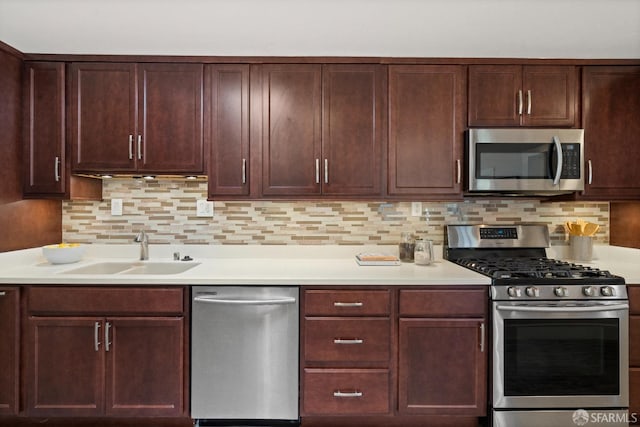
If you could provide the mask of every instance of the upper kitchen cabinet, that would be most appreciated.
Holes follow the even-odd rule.
[[[640,146],[637,142],[640,127],[640,66],[588,66],[583,68],[583,124],[585,131],[585,144],[586,178],[584,197],[591,199],[614,200],[638,200],[640,196],[640,169],[637,164],[640,157]]]
[[[23,194],[29,198],[50,198],[101,199],[101,181],[89,178],[71,176],[67,158],[65,102],[66,97],[65,80],[66,76],[64,63],[56,62],[26,62],[23,85],[24,107],[23,117],[24,163]]]
[[[266,196],[381,196],[381,148],[384,105],[384,75],[380,65],[285,65],[263,65],[262,75],[262,194]]]
[[[201,174],[204,170],[203,121],[203,65],[197,64],[72,63],[71,68],[71,123],[74,172],[109,173],[131,173],[135,172],[167,174]]]
[[[398,65],[389,67],[389,136],[388,159],[388,192],[390,196],[419,196],[425,198],[436,198],[449,199],[462,197],[461,176],[461,164],[463,149],[464,117],[466,94],[465,66]]]
[[[205,140],[210,149],[208,171],[208,193],[210,198],[221,196],[245,196],[249,194],[249,155],[250,151],[249,140],[249,78],[250,66],[246,64],[234,65],[208,65],[205,70],[206,103],[205,108]]]
[[[578,72],[576,67],[572,66],[471,65],[469,69],[469,88],[468,121],[469,126],[495,126],[506,127],[519,126],[534,127],[538,126],[561,127],[576,127],[578,122]]]

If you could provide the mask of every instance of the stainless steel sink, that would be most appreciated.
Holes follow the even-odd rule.
[[[92,275],[133,274],[164,275],[181,273],[201,264],[192,262],[140,262],[101,262],[81,267],[63,272],[63,274],[85,274]]]

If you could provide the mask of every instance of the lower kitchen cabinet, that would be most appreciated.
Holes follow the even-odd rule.
[[[640,414],[640,285],[628,285],[628,292],[630,309],[629,310],[629,414]],[[640,421],[639,419],[636,424]]]
[[[106,416],[117,417],[149,416],[160,417],[182,416],[186,414],[186,389],[185,346],[184,292],[183,288],[80,288],[30,287],[27,291],[27,312],[24,344],[25,352],[25,415],[32,417]]]
[[[0,287],[0,415],[14,415],[18,413],[19,373],[19,288],[15,287]]]
[[[383,425],[477,425],[477,418],[487,416],[487,374],[488,364],[486,327],[488,303],[487,289],[479,287],[396,288],[372,287],[365,289],[303,289],[302,343],[302,403],[301,414],[304,425],[331,425],[330,417],[340,416],[343,422]]]
[[[488,297],[486,289],[426,289],[422,290],[400,290],[399,301],[398,401],[400,414],[468,415],[481,416],[486,415],[487,364],[488,360],[486,349],[486,326]]]

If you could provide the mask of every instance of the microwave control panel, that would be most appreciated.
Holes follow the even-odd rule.
[[[563,165],[561,175],[562,179],[580,179],[580,144],[568,143],[563,143],[562,146],[563,161]]]

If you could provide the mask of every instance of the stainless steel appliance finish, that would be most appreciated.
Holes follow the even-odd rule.
[[[628,408],[628,341],[629,305],[624,279],[602,270],[546,258],[545,247],[548,243],[548,228],[543,225],[516,226],[454,225],[447,228],[446,258],[492,278],[491,294],[492,334],[492,414],[494,427],[563,426],[586,425],[574,423],[574,413],[583,418],[586,412],[612,426],[625,425]]]
[[[269,425],[268,420],[297,423],[299,419],[298,404],[299,338],[299,291],[297,287],[221,287],[193,286],[192,292],[191,416],[195,419],[224,421],[237,420],[242,426],[254,422]]]
[[[469,129],[465,156],[467,167],[467,190],[471,193],[552,194],[567,193],[584,190],[584,131],[580,129],[490,129]]]
[[[635,416],[630,414],[625,410],[551,410],[529,411],[503,411],[495,413],[493,427],[565,427],[588,426],[617,427],[628,427],[630,422],[635,420]]]

